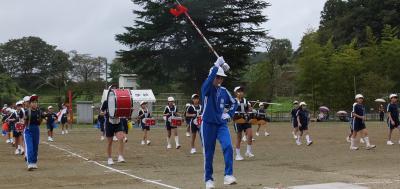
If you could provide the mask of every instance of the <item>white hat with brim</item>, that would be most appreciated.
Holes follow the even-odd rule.
[[[364,96],[361,94],[357,94],[355,97],[355,99],[360,99],[360,98],[364,99]]]
[[[302,106],[306,106],[308,105],[304,102],[300,102],[300,104],[298,105]]]
[[[223,68],[219,67],[218,66],[218,70],[216,75],[219,76],[223,77],[227,77],[227,76],[224,71]],[[212,71],[212,67],[209,72],[210,75]]]
[[[48,109],[53,109],[53,106],[48,106]]]
[[[235,93],[239,90],[244,88],[242,86],[238,86],[234,88],[234,91]]]
[[[396,94],[391,94],[389,98],[390,99],[394,98],[398,98],[398,95]]]
[[[197,97],[198,99],[199,95],[197,94],[193,94],[191,97],[191,99],[193,99]]]
[[[141,101],[140,104],[141,105],[147,104],[147,102],[145,101]]]
[[[168,99],[168,102],[174,102],[176,100],[172,97],[168,97],[167,101]]]

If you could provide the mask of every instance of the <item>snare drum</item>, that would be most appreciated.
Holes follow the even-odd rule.
[[[242,124],[247,122],[245,116],[245,114],[243,113],[238,113],[236,112],[234,116],[234,122],[238,124]]]
[[[108,96],[108,110],[110,117],[116,118],[123,117],[127,117],[127,118],[131,117],[133,108],[133,104],[132,100],[131,91],[126,89],[114,89],[109,91]]]
[[[250,112],[248,113],[249,119],[249,123],[254,124],[252,125],[257,124],[257,120],[258,122],[256,112]]]
[[[155,126],[156,124],[156,120],[153,118],[144,118],[143,121],[146,127],[147,126]]]
[[[15,128],[17,132],[22,132],[24,130],[25,126],[25,125],[26,124],[22,123],[19,122],[15,124]]]
[[[182,120],[184,120],[180,117],[171,117],[171,126],[176,127],[183,125],[182,124]]]

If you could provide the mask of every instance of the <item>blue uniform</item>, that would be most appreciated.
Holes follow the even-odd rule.
[[[308,130],[308,112],[305,110],[301,108],[300,107],[297,111],[296,116],[296,121],[297,123],[297,118],[298,116],[300,121],[301,127],[299,127],[300,132],[301,131],[306,130]]]
[[[203,112],[203,120],[201,128],[201,133],[203,148],[204,160],[205,177],[205,181],[213,180],[212,176],[213,172],[213,158],[215,150],[216,139],[218,139],[220,143],[221,147],[223,151],[225,164],[225,175],[233,175],[233,151],[231,139],[228,126],[227,125],[227,120],[222,120],[222,115],[224,112],[225,105],[229,105],[230,107],[229,111],[227,112],[232,118],[237,107],[236,101],[230,94],[226,88],[222,87],[217,87],[212,84],[217,75],[218,67],[213,67],[210,74],[202,86]]]
[[[296,128],[298,127],[297,118],[296,113],[297,115],[297,108],[293,108],[291,112],[291,119],[292,125],[295,129]]]
[[[362,130],[366,128],[364,120],[361,119],[357,117],[353,116],[352,130],[357,132]],[[353,110],[352,113],[354,113],[358,115],[359,116],[364,116],[365,114],[365,109],[363,105],[355,103],[353,106]]]
[[[400,124],[399,120],[399,116],[398,105],[396,104],[389,103],[387,107],[387,112],[390,113],[391,116],[394,122],[394,125],[391,123],[389,117],[387,118],[387,122],[388,126],[390,129],[394,129],[398,127]]]
[[[28,122],[28,126],[25,128],[24,132],[25,150],[27,162],[29,164],[36,164],[37,162],[38,152],[38,148],[40,137],[40,133],[39,126],[41,122],[42,118],[42,114],[40,110],[26,110],[25,115],[26,115],[25,120],[29,121]]]

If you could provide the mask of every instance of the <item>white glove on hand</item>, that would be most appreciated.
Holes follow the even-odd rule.
[[[222,56],[218,57],[218,58],[214,64],[215,66],[220,67],[225,63],[225,61],[223,57]]]
[[[223,113],[221,117],[222,120],[226,120],[230,119],[230,115],[227,113]]]
[[[228,72],[230,68],[230,66],[226,63],[225,63],[220,67],[225,71],[223,72]]]

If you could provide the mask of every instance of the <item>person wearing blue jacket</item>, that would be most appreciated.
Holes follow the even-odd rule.
[[[228,126],[227,125],[229,119],[233,116],[237,106],[237,102],[231,95],[226,88],[221,86],[226,75],[225,72],[229,70],[229,65],[224,61],[223,57],[219,57],[211,69],[208,77],[203,84],[201,89],[203,102],[203,121],[201,127],[201,133],[205,163],[204,167],[205,171],[205,175],[206,189],[215,188],[214,184],[214,180],[212,176],[213,172],[213,160],[215,149],[216,140],[219,140],[224,155],[225,165],[224,184],[227,185],[236,184],[236,179],[233,175],[233,150],[231,138]],[[226,106],[230,107],[226,113],[225,110]]]

